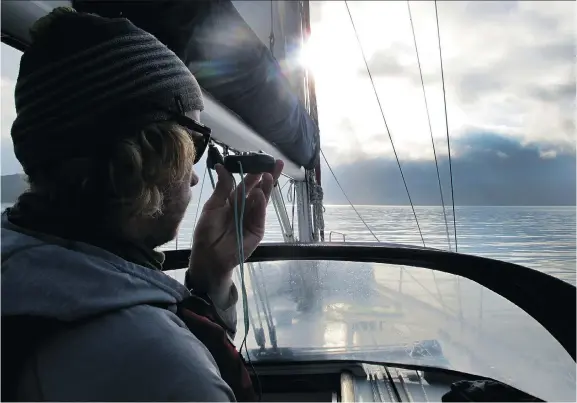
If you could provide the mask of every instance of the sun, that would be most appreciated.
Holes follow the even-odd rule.
[[[326,57],[323,61],[323,53],[320,46],[319,41],[312,35],[302,46],[299,53],[297,57],[298,63],[303,67],[311,72],[315,76],[321,74],[326,68]]]

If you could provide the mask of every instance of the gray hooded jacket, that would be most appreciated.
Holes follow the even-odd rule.
[[[217,365],[209,351],[171,310],[152,306],[151,304],[175,304],[191,294],[184,286],[164,273],[131,263],[100,248],[87,244],[26,231],[13,225],[3,214],[1,236],[2,270],[1,287],[2,297],[1,314],[30,314],[70,321],[98,314],[96,318],[61,334],[44,345],[25,368],[20,394],[22,400],[29,401],[49,400],[56,401],[235,401],[234,393],[221,378]],[[212,296],[220,315],[232,329],[236,327],[236,303],[238,295],[234,285],[222,294]]]

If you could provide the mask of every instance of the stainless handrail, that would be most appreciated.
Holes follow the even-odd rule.
[[[337,234],[342,235],[343,239],[343,242],[346,242],[346,235],[343,233],[336,231],[330,231],[329,236],[329,242],[332,242],[332,235],[333,233]]]

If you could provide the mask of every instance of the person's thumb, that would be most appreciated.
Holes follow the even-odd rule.
[[[212,194],[205,204],[204,209],[212,209],[224,206],[225,205],[233,187],[233,179],[231,174],[225,169],[223,165],[217,164],[215,168],[218,177],[216,186]]]

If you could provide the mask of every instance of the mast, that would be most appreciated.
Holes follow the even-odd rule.
[[[297,212],[298,232],[298,240],[302,243],[309,243],[313,241],[313,230],[308,187],[308,171],[306,171],[304,180],[294,182],[296,197]],[[306,107],[308,98],[306,80],[306,71],[303,67],[299,67],[292,74],[291,80],[301,102]],[[304,30],[303,21],[304,17],[303,12],[305,1],[300,1],[297,3],[292,3],[297,6],[297,10],[296,16],[298,16],[296,33],[292,39],[295,44],[297,49],[302,49],[304,42]]]
[[[320,159],[315,170],[306,170],[304,180],[294,182],[296,198],[298,225],[298,240],[302,243],[308,243],[324,241],[324,225],[322,201],[323,193],[320,184]],[[296,279],[298,286],[298,309],[307,311],[315,307],[320,297],[320,287],[319,268],[317,264],[311,264],[306,266],[302,265],[291,268],[291,278]],[[292,74],[291,79],[301,101],[318,128],[318,121],[313,76],[302,66]],[[309,0],[292,4],[297,5],[298,26],[297,33],[293,39],[298,49],[302,48],[310,33],[310,15]]]
[[[291,181],[294,186],[298,230],[298,234],[294,233],[289,221],[285,206],[278,185],[273,189],[272,200],[282,230],[284,242],[297,242],[305,243],[318,242],[321,234],[318,223],[322,221],[322,189],[316,185],[314,170],[305,170],[304,175],[298,178],[293,177]],[[269,48],[271,55],[275,58],[275,47],[278,51],[279,45],[285,45],[280,54],[291,55],[293,49],[301,49],[310,32],[309,13],[308,1],[288,2],[270,1],[270,23]],[[287,75],[289,82],[314,123],[318,128],[318,122],[316,118],[316,98],[314,98],[314,87],[312,88],[314,101],[314,112],[311,108],[311,97],[310,76],[304,67],[299,67]],[[280,32],[284,43],[276,44],[275,32]],[[321,212],[321,221],[317,218],[319,214],[313,215],[311,208]],[[324,221],[322,235],[324,240]],[[312,206],[317,205],[316,209]]]
[[[298,238],[301,243],[306,243],[324,241],[324,222],[322,202],[323,194],[320,184],[320,159],[314,170],[306,170],[304,181],[295,181],[298,225]],[[318,116],[313,75],[302,66],[293,74],[292,81],[301,101],[314,122],[318,127]],[[294,39],[300,50],[310,35],[310,6],[308,0],[298,2],[299,25],[297,35]]]
[[[323,191],[321,185],[321,178],[320,157],[313,171],[307,172],[306,177],[310,185],[310,200],[313,211],[313,240],[316,242],[324,242]],[[306,99],[305,106],[315,125],[319,128],[318,114],[316,98],[316,91],[314,77],[311,72],[305,69],[305,79]],[[303,15],[304,41],[308,41],[311,33],[310,20],[310,3],[308,0],[303,2]],[[320,135],[319,137],[319,149],[320,147]]]

